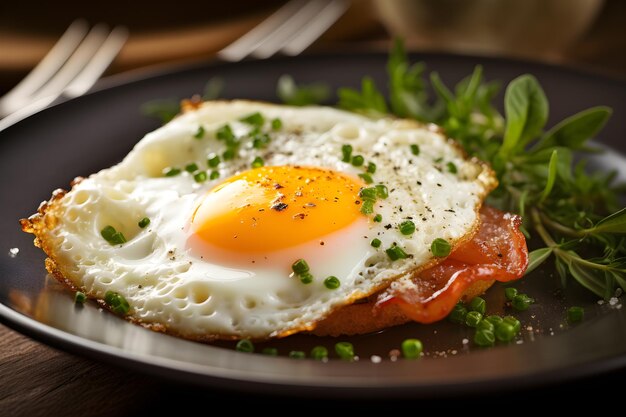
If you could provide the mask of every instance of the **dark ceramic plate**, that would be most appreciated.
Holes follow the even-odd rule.
[[[95,93],[55,106],[0,132],[0,319],[4,323],[45,343],[101,360],[163,376],[213,386],[279,393],[374,397],[405,396],[416,397],[537,384],[597,373],[626,366],[626,311],[617,305],[599,304],[597,298],[573,284],[564,291],[549,267],[526,278],[516,287],[538,299],[531,309],[518,315],[524,326],[519,341],[486,350],[472,348],[470,330],[447,322],[430,325],[405,325],[377,334],[349,338],[359,357],[358,362],[295,360],[285,357],[291,349],[307,351],[316,344],[332,348],[336,340],[297,335],[274,343],[283,357],[276,358],[235,352],[231,346],[207,346],[156,333],[125,322],[89,303],[82,308],[75,307],[71,294],[45,275],[42,253],[32,246],[32,237],[19,231],[17,219],[30,215],[54,188],[66,187],[76,175],[86,175],[118,162],[146,132],[153,130],[159,123],[140,114],[140,104],[157,98],[182,98],[201,92],[208,79],[217,75],[225,81],[224,97],[275,101],[275,83],[282,74],[291,74],[299,82],[325,81],[333,86],[358,86],[362,75],[370,75],[384,86],[385,54],[341,54],[227,64],[212,63],[146,76],[111,79]],[[475,64],[483,64],[487,77],[507,82],[521,73],[532,72],[543,84],[551,104],[551,124],[586,107],[603,104],[613,107],[615,114],[597,141],[625,151],[626,88],[623,83],[556,67],[513,61],[443,55],[413,56],[426,62],[429,69],[438,71],[447,83],[453,83],[472,71]],[[418,361],[391,360],[389,353],[408,337],[421,338],[426,348],[426,357]],[[622,179],[626,176],[626,161],[617,151],[611,150],[593,160],[594,165],[621,170]],[[486,296],[491,313],[504,313],[503,288],[496,284]],[[569,326],[564,318],[567,306],[584,305],[588,319],[576,326]],[[16,257],[8,256],[11,248],[20,248]]]

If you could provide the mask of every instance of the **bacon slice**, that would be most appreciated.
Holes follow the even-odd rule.
[[[446,260],[429,269],[394,282],[389,288],[380,294],[376,302],[375,308],[381,308],[392,303],[397,304],[407,316],[415,321],[423,323],[431,323],[445,318],[469,286],[476,281],[508,281],[520,278],[524,273],[528,264],[528,252],[524,235],[520,232],[521,216],[503,212],[488,206],[483,206],[480,211],[481,225],[473,239],[454,250]]]

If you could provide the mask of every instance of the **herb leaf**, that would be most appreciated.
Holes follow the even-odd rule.
[[[543,149],[554,146],[565,146],[571,149],[580,149],[588,139],[593,138],[605,125],[612,113],[610,108],[603,106],[598,106],[580,112],[563,120],[547,132],[538,144],[538,149]]]
[[[544,248],[537,249],[529,253],[529,261],[527,269],[525,274],[529,274],[531,272],[539,266],[545,261],[549,258],[553,251],[552,248],[546,247]]]
[[[305,85],[297,85],[292,77],[288,75],[284,75],[279,78],[277,86],[277,96],[286,104],[297,106],[301,106],[319,104],[327,100],[330,96],[330,89],[327,84],[317,83]]]

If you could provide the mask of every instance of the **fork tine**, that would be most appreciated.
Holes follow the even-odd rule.
[[[284,24],[306,4],[308,0],[291,0],[258,25],[251,30],[236,41],[218,52],[218,56],[222,59],[228,61],[235,62],[239,61],[249,55],[252,51],[256,49],[260,42],[268,36],[272,34],[276,29]]]
[[[69,97],[77,97],[87,92],[95,83],[116,57],[126,41],[128,37],[128,31],[125,27],[117,26],[111,32],[91,59],[78,75],[68,85],[62,93]]]
[[[83,19],[79,19],[72,22],[64,33],[46,55],[33,70],[12,89],[4,95],[0,101],[0,114],[6,114],[17,109],[26,102],[30,100],[29,96],[43,85],[54,76],[72,54],[81,41],[87,33],[88,29],[87,23]]]

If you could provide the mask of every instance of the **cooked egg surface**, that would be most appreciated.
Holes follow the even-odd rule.
[[[496,182],[490,170],[479,162],[466,159],[456,145],[435,130],[404,120],[382,119],[376,120],[331,108],[315,107],[299,108],[244,101],[205,103],[144,137],[120,164],[81,180],[46,212],[46,228],[38,237],[64,277],[93,297],[103,299],[107,290],[121,294],[130,304],[129,318],[191,339],[256,338],[280,337],[312,328],[333,310],[382,289],[396,279],[433,260],[430,248],[434,239],[443,238],[453,244],[474,230],[478,222],[477,207]],[[111,244],[100,233],[107,225],[124,235],[126,243]],[[301,258],[308,263],[308,279],[292,271],[292,264]],[[385,250],[399,246],[407,257],[393,260]],[[361,189],[375,190],[375,185],[384,185],[372,200]],[[401,223],[413,222],[415,231],[403,234]],[[340,286],[324,284],[330,276],[337,278]],[[377,248],[371,245],[373,239],[381,240]],[[138,225],[146,217],[149,225]]]

